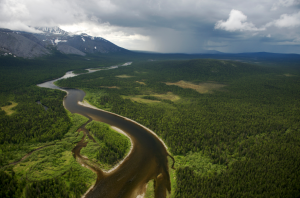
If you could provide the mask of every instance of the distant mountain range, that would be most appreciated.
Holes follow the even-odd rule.
[[[52,54],[55,49],[64,54],[73,54],[83,56],[87,54],[102,53],[129,52],[130,51],[120,47],[101,37],[94,37],[84,33],[82,34],[74,34],[63,30],[58,27],[36,27],[34,28],[41,33],[33,33],[21,31],[16,31],[0,28],[0,56],[10,56],[26,58],[34,58]],[[291,61],[300,60],[300,54],[281,54],[264,52],[246,53],[224,53],[214,50],[204,50],[202,53],[192,54],[172,53],[174,54],[143,51],[131,51],[140,55],[145,54],[152,55],[156,57],[155,59],[159,57],[168,55],[170,59],[179,57],[184,58],[212,58],[223,59],[240,60],[263,61],[275,59],[279,61],[287,60]]]
[[[36,27],[35,29],[42,33],[32,33],[20,31],[16,31],[5,29],[0,28],[0,55],[9,55],[17,57],[29,58],[33,58],[51,54],[53,47],[65,54],[72,54],[84,56],[88,53],[109,53],[127,51],[127,50],[116,45],[103,38],[99,37],[93,37],[86,34],[82,34],[78,35],[72,34],[63,30],[58,27]]]

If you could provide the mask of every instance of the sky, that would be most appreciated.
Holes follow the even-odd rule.
[[[121,0],[91,0],[87,1],[77,0],[0,0],[0,27],[17,30],[36,32],[32,27],[50,27],[57,26],[66,31],[77,33],[87,33],[92,36],[102,37],[125,49],[173,53],[202,53],[208,50],[215,50],[227,53],[255,52],[300,53],[300,0],[250,0],[246,1],[236,0]]]

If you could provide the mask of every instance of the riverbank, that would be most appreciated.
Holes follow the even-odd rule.
[[[140,126],[145,129],[157,138],[164,146],[167,151],[170,155],[171,157],[170,151],[169,153],[168,148],[166,145],[158,135],[148,128],[135,121],[115,113],[114,113],[101,109],[98,108],[93,105],[91,105],[88,101],[84,99],[81,103],[80,100],[78,103],[79,105],[94,109],[112,114],[125,119],[134,123]],[[120,133],[126,136],[130,139],[131,145],[130,151],[129,152],[122,161],[121,161],[114,167],[108,171],[102,171],[106,173],[109,173],[117,169],[128,157],[131,153],[134,145],[132,140],[130,137],[130,136],[120,129],[114,126],[111,126],[111,128]],[[136,197],[137,198],[142,198],[146,197],[148,198],[154,196],[154,188],[150,185],[153,185],[153,180],[150,180],[147,184],[144,192]],[[170,171],[171,181],[171,186],[174,187],[176,186],[175,175],[175,169]],[[170,196],[174,194],[174,189],[172,188],[173,191],[169,194]],[[169,169],[175,168],[174,167],[169,165]],[[90,188],[89,191],[93,189],[91,188]],[[85,193],[85,194],[86,195],[88,192]],[[85,198],[85,197],[86,196],[82,197]]]
[[[167,151],[168,151],[168,147],[167,146],[161,138],[155,133],[150,129],[139,123],[133,120],[128,118],[115,113],[100,109],[90,104],[87,100],[83,100],[83,102],[78,102],[79,105],[95,109],[101,111],[112,114],[113,115],[117,116],[134,123],[146,130],[156,137],[164,146]]]
[[[81,158],[88,160],[92,166],[97,166],[99,170],[104,173],[110,173],[119,167],[128,157],[131,154],[134,144],[130,136],[128,136],[125,132],[118,128],[101,122],[96,121],[92,121],[91,123],[81,129],[81,130],[85,131],[86,137],[84,141],[85,145],[83,147],[80,151]],[[118,153],[120,158],[116,160],[109,162],[105,161],[104,159],[111,155],[114,155],[114,153]],[[115,148],[114,152],[107,152],[107,143],[111,148],[111,146]],[[99,150],[103,150],[103,153],[99,154]],[[118,147],[122,146],[121,151]],[[101,157],[99,157],[100,154],[104,155]],[[96,127],[92,127],[96,125]],[[103,128],[96,128],[101,127]]]
[[[105,177],[97,181],[93,189],[86,194],[87,197],[117,197],[115,196],[129,197],[141,195],[145,193],[145,187],[147,182],[152,179],[157,180],[157,175],[159,175],[160,184],[157,184],[163,188],[157,193],[164,197],[166,190],[170,191],[168,167],[166,158],[168,155],[168,148],[161,138],[150,129],[133,120],[111,112],[103,110],[91,105],[88,105],[86,101],[80,102],[84,98],[85,94],[84,91],[73,89],[69,89],[68,94],[64,101],[64,107],[72,112],[75,112],[86,116],[94,120],[103,121],[110,124],[112,126],[116,126],[123,131],[127,133],[126,137],[131,136],[134,138],[135,143],[133,143],[130,152],[122,162],[115,167],[112,171],[105,173]],[[138,145],[138,149],[134,149],[136,144]],[[112,186],[110,185],[114,182],[116,185]],[[50,84],[48,88],[53,88]],[[130,160],[126,160],[130,155]],[[121,175],[123,177],[115,179]],[[128,186],[128,182],[132,183]],[[152,156],[150,158],[146,156]],[[136,174],[138,172],[142,174]]]
[[[102,170],[103,172],[108,173],[109,173],[117,169],[128,157],[131,153],[134,146],[134,144],[131,137],[125,132],[122,130],[114,126],[111,126],[111,128],[117,132],[126,136],[130,141],[130,149],[129,151],[123,159],[119,162],[114,167],[109,170]],[[82,101],[84,102],[78,102],[78,104],[86,107],[92,108],[98,110],[103,111],[105,110],[102,110],[92,105],[85,100]]]
[[[133,148],[134,145],[132,140],[130,136],[128,136],[125,132],[118,128],[114,126],[111,126],[112,129],[124,135],[129,138],[130,142],[130,149],[126,156],[120,161],[119,161],[117,165],[116,165],[111,169],[107,171],[105,171],[103,172],[109,173],[115,170],[126,160],[127,160],[127,159],[132,152]]]

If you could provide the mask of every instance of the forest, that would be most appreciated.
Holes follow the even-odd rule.
[[[47,136],[47,141],[41,138],[45,135],[36,134],[37,138],[29,136],[28,138],[17,143],[5,141],[1,146],[1,167],[0,172],[1,184],[0,193],[1,197],[24,197],[28,198],[35,197],[81,197],[96,180],[96,176],[92,171],[81,166],[72,155],[72,149],[85,137],[82,131],[76,130],[87,122],[88,118],[75,114],[66,111],[62,106],[62,97],[56,103],[61,105],[57,108],[62,110],[67,119],[60,123],[56,120],[53,124],[49,118],[45,118],[44,123],[50,122],[52,128],[42,128],[52,133]],[[90,153],[82,152],[92,160],[95,153],[100,166],[104,163],[105,167],[111,168],[120,160],[124,158],[130,146],[129,140],[124,136],[110,129],[108,125],[97,122],[93,122],[87,125],[87,128],[99,143],[96,152]],[[43,107],[34,102],[41,112],[33,111],[37,116],[41,116],[53,108],[51,103],[46,103],[50,109],[46,111]],[[46,92],[44,97],[49,97],[49,94],[58,93],[57,97],[64,92],[45,89],[41,89]],[[66,128],[56,126],[57,122],[60,124],[66,124]],[[37,130],[38,129],[35,125],[39,126],[35,121],[31,127]],[[14,134],[14,137],[22,136],[22,134]],[[23,159],[28,152],[30,155]],[[22,126],[22,119],[18,125]],[[59,135],[54,131],[60,131]],[[24,117],[25,120],[30,118]]]
[[[235,61],[213,60],[205,59],[203,60],[171,61],[135,62],[130,66],[113,70],[98,72],[56,82],[61,86],[79,88],[87,92],[86,100],[96,106],[135,120],[151,129],[159,135],[169,147],[177,162],[175,175],[176,179],[172,193],[176,197],[300,197],[299,185],[300,177],[299,171],[300,163],[299,159],[300,105],[299,96],[300,84],[299,71],[285,67],[266,67]],[[210,166],[202,164],[196,165],[192,160],[203,160]]]
[[[86,128],[89,132],[93,139],[89,139],[86,147],[82,148],[80,154],[86,156],[90,159],[95,163],[92,165],[96,165],[103,170],[107,171],[112,168],[123,159],[129,152],[131,144],[127,136],[119,133],[112,129],[108,124],[101,122],[96,121],[92,121],[86,125]]]
[[[72,150],[76,145],[84,136],[83,132],[77,132],[77,129],[89,120],[84,117],[76,114],[72,114],[63,108],[63,99],[67,93],[61,91],[37,87],[35,84],[63,76],[65,72],[75,69],[80,70],[87,67],[104,67],[129,61],[122,58],[112,59],[108,57],[90,56],[89,60],[79,57],[60,54],[55,54],[54,56],[46,58],[34,59],[26,59],[7,57],[0,57],[0,77],[1,81],[0,88],[0,197],[6,198],[17,197],[24,197],[28,198],[33,197],[81,197],[96,180],[96,176],[92,171],[81,166],[75,159],[72,154]],[[118,155],[118,159],[122,158],[123,150],[117,150]],[[104,150],[102,154],[110,156],[111,150]],[[113,166],[115,162],[108,161],[108,166]],[[119,141],[117,136],[111,146]]]
[[[96,175],[92,172],[82,167],[74,158],[71,151],[74,147],[82,138],[84,134],[75,131],[81,126],[89,120],[85,117],[67,112],[62,108],[69,119],[70,127],[65,131],[61,130],[64,133],[62,137],[53,141],[41,142],[32,139],[28,141],[20,142],[19,144],[7,143],[1,146],[1,159],[4,161],[0,171],[1,181],[2,182],[0,190],[1,197],[70,197],[80,197],[92,185],[96,178]],[[40,107],[44,112],[44,108]],[[21,157],[26,156],[25,159]]]
[[[85,100],[98,107],[132,119],[150,128],[164,140],[175,159],[175,170],[170,170],[172,185],[171,197],[300,197],[300,135],[300,91],[300,77],[298,59],[269,56],[257,55],[262,64],[248,64],[253,59],[240,56],[231,57],[238,61],[205,59],[185,60],[161,60],[167,59],[219,58],[226,59],[225,55],[215,56],[144,54],[136,56],[130,54],[118,55],[90,55],[86,57],[71,56],[57,53],[50,57],[29,60],[18,58],[0,57],[0,197],[80,197],[96,181],[96,175],[76,162],[71,152],[75,145],[84,137],[84,133],[76,130],[89,120],[85,117],[71,113],[65,110],[62,103],[65,92],[35,87],[36,84],[62,76],[66,71],[74,70],[78,73],[84,72],[86,68],[100,68],[126,62],[133,61],[133,65],[112,70],[105,70],[56,82],[61,86],[82,89],[87,93]],[[91,122],[87,127],[95,140],[89,142],[82,152],[91,159],[96,161],[105,169],[109,169],[127,154],[130,144],[127,138],[113,131],[103,123]]]

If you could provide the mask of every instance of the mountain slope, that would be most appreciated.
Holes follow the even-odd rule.
[[[43,46],[38,42],[36,42],[28,38],[27,38],[21,34],[16,33],[8,30],[4,30],[4,32],[2,28],[2,31],[0,31],[0,53],[9,53],[19,57],[28,58],[32,58],[50,54],[50,51]]]
[[[0,55],[13,55],[18,57],[29,58],[33,58],[51,54],[50,48],[56,47],[61,53],[68,54],[73,54],[77,55],[84,56],[88,53],[110,53],[126,51],[128,50],[121,48],[114,44],[100,37],[93,37],[86,34],[76,35],[67,32],[63,30],[58,27],[48,28],[50,27],[38,27],[35,29],[42,32],[40,33],[33,33],[17,31],[14,31],[6,29],[0,29]]]
[[[57,51],[58,49],[61,53],[68,54],[73,54],[83,56],[87,55],[85,53],[73,47],[66,44],[60,44],[58,45],[57,46]]]
[[[108,41],[102,38],[98,37],[92,37],[86,34],[82,34],[80,35],[73,36],[69,38],[68,37],[66,44],[70,45],[71,46],[84,52],[90,53],[94,53],[98,52],[102,53],[117,52],[125,50]]]

